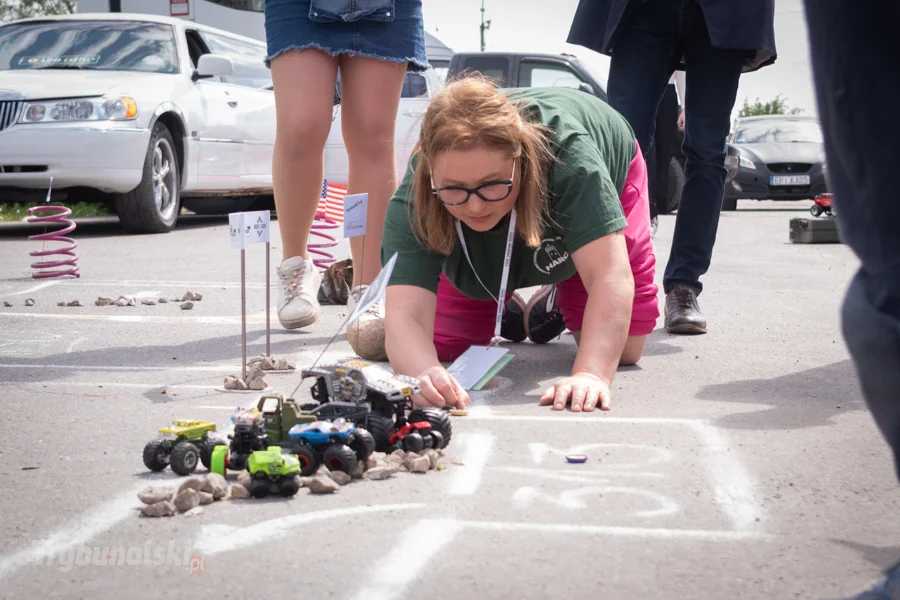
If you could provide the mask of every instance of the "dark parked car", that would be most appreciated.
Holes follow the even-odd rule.
[[[729,140],[731,161],[735,151],[738,168],[736,176],[726,185],[723,210],[736,210],[737,199],[776,200],[791,200],[814,199],[816,195],[827,192],[825,163],[822,131],[818,120],[811,117],[780,115],[766,115],[739,119]]]

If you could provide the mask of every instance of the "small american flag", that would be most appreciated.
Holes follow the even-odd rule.
[[[323,215],[330,220],[336,222],[343,222],[343,200],[347,192],[346,186],[328,183],[326,179],[323,184],[320,200],[317,210],[317,214]]]

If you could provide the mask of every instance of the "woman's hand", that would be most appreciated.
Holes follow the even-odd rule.
[[[421,392],[413,398],[413,404],[422,407],[432,406],[443,408],[448,405],[462,409],[469,405],[470,399],[466,391],[452,375],[443,366],[433,366],[419,374],[417,378],[420,382]]]
[[[571,399],[571,411],[576,412],[586,411],[591,413],[599,402],[600,410],[610,410],[611,394],[608,384],[595,374],[581,372],[562,379],[546,390],[540,398],[540,405],[553,404],[553,410],[563,410]]]

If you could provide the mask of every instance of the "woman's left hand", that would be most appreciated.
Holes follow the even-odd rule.
[[[540,398],[540,405],[553,404],[553,410],[563,410],[571,400],[571,411],[576,412],[586,411],[591,412],[599,404],[601,410],[610,410],[611,394],[608,384],[599,377],[590,373],[576,373],[557,382],[546,390]]]

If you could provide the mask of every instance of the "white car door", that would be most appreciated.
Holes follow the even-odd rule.
[[[198,110],[200,118],[194,127],[200,155],[197,167],[197,189],[205,191],[227,191],[238,187],[244,166],[244,151],[239,110],[241,106],[240,99],[234,92],[231,85],[225,83],[221,77],[199,79],[193,83],[201,105]],[[196,30],[186,30],[188,44],[195,66],[199,55],[208,52]]]
[[[234,135],[241,140],[241,167],[232,172],[240,179],[235,183],[243,190],[269,191],[272,185],[272,157],[274,149],[276,122],[274,94],[271,88],[271,73],[264,63],[266,52],[265,44],[226,35],[203,31],[202,36],[213,53],[230,58],[235,67],[234,74],[223,77],[229,97],[229,106],[234,107]]]
[[[412,152],[419,139],[422,118],[431,98],[437,91],[434,87],[434,82],[423,74],[408,72],[405,77],[395,129],[395,151],[398,174],[398,182],[404,176]]]

